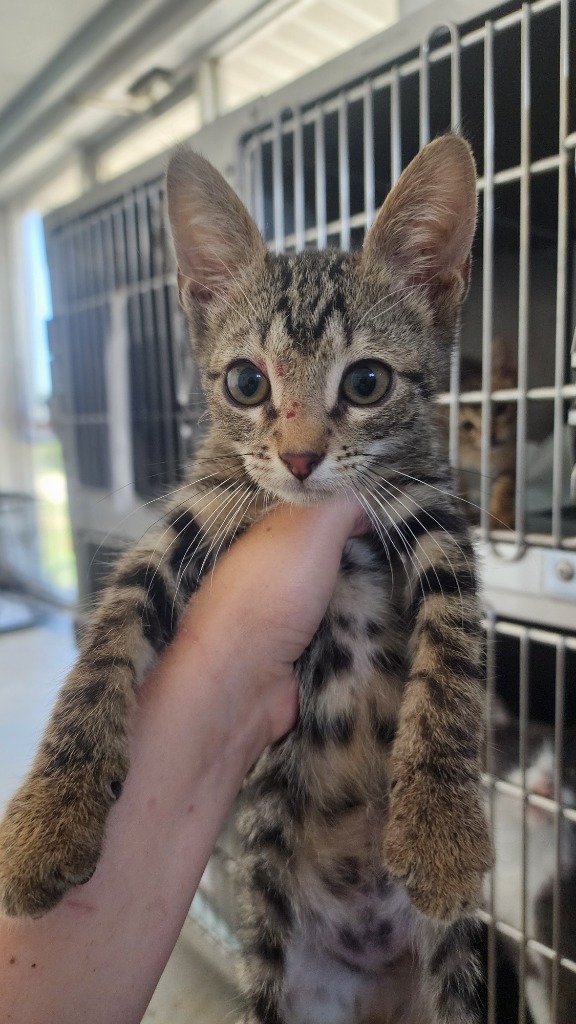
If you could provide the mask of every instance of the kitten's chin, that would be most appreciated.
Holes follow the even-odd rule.
[[[288,481],[286,483],[267,485],[267,489],[272,492],[279,501],[291,504],[304,506],[322,503],[334,494],[334,490],[308,480],[302,481]]]
[[[302,488],[301,490],[295,489],[288,489],[282,494],[278,493],[278,496],[281,500],[290,504],[306,506],[320,504],[328,499],[335,492],[319,489],[314,489],[305,490]]]
[[[313,472],[307,477],[302,480],[276,466],[256,464],[246,459],[243,464],[247,475],[253,484],[264,494],[272,495],[279,501],[286,503],[305,506],[322,503],[335,494],[335,481],[333,472],[322,472],[323,466],[319,473]]]

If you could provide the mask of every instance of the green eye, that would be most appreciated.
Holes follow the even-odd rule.
[[[380,400],[387,393],[391,380],[391,371],[383,364],[374,360],[360,362],[352,366],[346,373],[343,378],[341,387],[343,396],[350,402],[357,405],[371,405]]]
[[[270,393],[270,384],[268,379],[260,369],[252,363],[246,360],[242,360],[231,366],[226,375],[226,386],[229,394],[234,401],[244,406],[256,406],[266,400]]]

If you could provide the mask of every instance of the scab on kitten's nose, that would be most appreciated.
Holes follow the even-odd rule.
[[[324,454],[315,452],[286,452],[284,453],[279,453],[280,458],[287,466],[292,474],[298,479],[302,481],[308,477],[324,458]]]

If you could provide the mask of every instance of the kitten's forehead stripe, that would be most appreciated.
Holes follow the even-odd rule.
[[[326,252],[300,253],[295,256],[269,256],[269,263],[275,297],[273,311],[283,319],[286,331],[296,348],[302,351],[312,347],[316,348],[329,322],[334,316],[338,316],[348,345],[351,341],[352,335],[347,315],[348,303],[344,292],[345,276],[348,270],[348,254],[334,251]]]

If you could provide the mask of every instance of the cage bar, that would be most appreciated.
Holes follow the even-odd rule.
[[[375,214],[374,132],[373,86],[371,80],[365,82],[363,97],[363,129],[364,151],[364,206],[366,227],[367,231],[373,222]]]
[[[525,537],[526,469],[528,357],[530,299],[530,199],[531,181],[530,174],[531,152],[531,83],[530,50],[531,33],[530,6],[525,3],[522,8],[521,35],[521,65],[520,69],[521,85],[520,110],[521,151],[520,210],[519,289],[517,365],[516,476],[515,525],[516,535],[512,558],[519,557],[522,551]]]
[[[326,179],[325,130],[324,108],[320,106],[315,111],[314,123],[315,131],[314,135],[315,143],[315,185],[316,215],[316,239],[318,248],[324,248],[327,243],[327,212]]]
[[[494,749],[493,730],[494,710],[496,694],[495,662],[495,616],[488,615],[485,622],[486,638],[486,743],[485,758],[487,777],[486,789],[489,803],[489,819],[492,829],[494,824]],[[487,956],[487,1024],[496,1024],[496,1005],[497,951],[496,944],[494,874],[492,870],[489,880],[488,919],[487,923],[488,933]]]
[[[483,287],[482,310],[482,418],[481,441],[480,522],[483,539],[487,541],[489,532],[490,477],[489,459],[491,431],[491,387],[493,318],[494,215],[494,143],[495,135],[494,112],[494,25],[489,21],[485,24],[484,45],[484,186],[483,209]]]
[[[565,825],[564,819],[558,811],[561,805],[564,761],[564,742],[566,659],[565,641],[561,638],[556,647],[555,709],[554,762],[554,801],[556,806],[554,843],[555,847],[555,869],[553,883],[553,902],[552,943],[555,954],[552,961],[551,1016],[551,1024],[558,1024],[559,974],[560,966],[558,953],[560,949],[560,887],[562,866],[561,859],[561,848],[562,830]]]
[[[298,111],[293,118],[294,156],[293,178],[294,186],[294,217],[296,250],[302,250],[305,246],[305,206],[304,183],[304,162],[302,120]]]
[[[526,778],[527,730],[529,710],[529,639],[526,629],[523,628],[520,639],[519,709],[520,768],[522,780],[522,838],[520,871],[521,879],[520,902],[521,941],[519,949],[519,1001],[518,1024],[526,1024],[526,973],[527,963],[526,931],[527,911],[526,903],[527,881],[527,833],[526,810],[528,792]]]
[[[390,113],[391,177],[391,185],[395,184],[401,174],[402,168],[401,114],[400,81],[400,70],[395,65],[390,74]]]
[[[558,202],[556,336],[555,341],[555,383],[553,447],[552,530],[553,546],[560,546],[562,539],[562,512],[561,508],[563,473],[563,446],[564,404],[562,398],[562,387],[564,383],[564,363],[566,351],[568,276],[567,268],[568,244],[568,178],[570,167],[570,157],[565,145],[569,127],[569,30],[570,8],[568,0],[560,0],[559,86]]]
[[[254,204],[255,220],[260,231],[264,236],[266,229],[265,218],[264,195],[263,160],[263,150],[264,140],[257,138],[254,141],[254,145],[252,153],[252,159],[254,170],[253,176],[254,190]]]
[[[348,145],[348,108],[346,95],[342,92],[338,109],[338,165],[339,187],[340,231],[341,247],[347,250],[350,246],[351,231],[350,224],[350,187]]]
[[[276,118],[273,126],[272,149],[273,199],[274,233],[275,253],[281,253],[284,249],[284,237],[285,233],[284,216],[284,189],[282,167],[282,128],[280,119]]]

